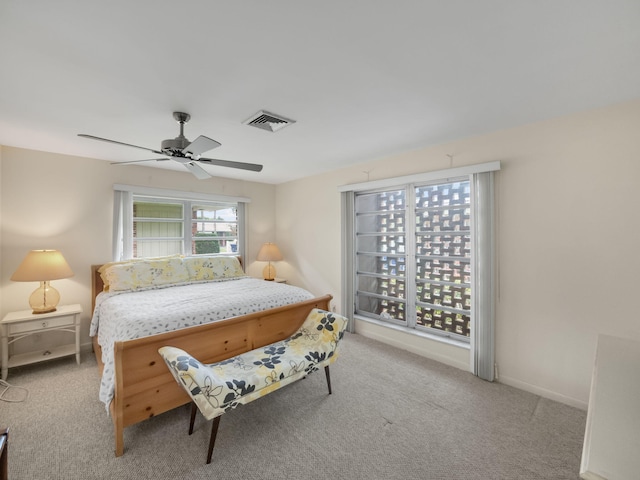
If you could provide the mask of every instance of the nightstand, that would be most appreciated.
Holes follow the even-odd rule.
[[[29,310],[8,313],[0,323],[2,358],[2,367],[1,374],[3,379],[7,378],[9,368],[57,358],[75,354],[77,363],[80,364],[80,325],[82,306],[76,305],[59,306],[56,311],[43,314],[34,314]],[[23,338],[36,334],[40,334],[55,330],[70,332],[75,334],[75,343],[66,344],[46,350],[24,353],[9,356],[9,345]]]

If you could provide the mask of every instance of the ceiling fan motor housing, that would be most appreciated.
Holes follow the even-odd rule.
[[[168,139],[161,142],[161,150],[166,154],[179,157],[184,155],[183,151],[191,142],[183,135],[184,124],[190,120],[190,116],[188,113],[180,112],[173,112],[173,117],[180,125],[180,132],[179,136],[173,139]]]
[[[161,146],[162,151],[169,155],[176,156],[181,156],[182,152],[191,142],[187,138],[181,135],[173,139],[169,139],[162,141]]]

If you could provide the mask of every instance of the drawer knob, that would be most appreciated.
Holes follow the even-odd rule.
[[[42,328],[46,328],[48,326],[48,322],[47,321],[43,321],[45,322],[42,322]]]

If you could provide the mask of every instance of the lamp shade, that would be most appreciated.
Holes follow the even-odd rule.
[[[52,280],[67,278],[75,275],[61,253],[56,250],[34,250],[29,252],[17,269],[11,277],[11,281],[22,282],[28,282],[35,281],[40,282],[40,286],[31,295],[29,299],[29,303],[34,314],[49,313],[55,311],[60,299],[59,292],[48,283]]]
[[[17,282],[48,281],[72,277],[74,274],[66,261],[60,251],[54,250],[32,250],[27,255],[17,269],[13,274],[10,279]]]
[[[279,261],[283,259],[283,257],[278,247],[273,243],[266,243],[262,245],[262,246],[258,254],[257,259],[259,261]]]

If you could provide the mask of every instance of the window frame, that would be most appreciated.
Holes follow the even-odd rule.
[[[495,230],[496,219],[495,204],[495,172],[499,171],[501,166],[499,161],[496,161],[443,170],[366,182],[339,186],[337,190],[341,193],[342,229],[341,243],[342,277],[343,294],[342,299],[342,312],[351,319],[348,330],[355,333],[356,319],[371,322],[387,328],[398,329],[402,331],[470,349],[470,371],[478,377],[492,381],[495,375],[495,303],[496,299]],[[471,185],[472,223],[472,260],[471,278],[472,286],[471,299],[472,309],[470,343],[463,343],[443,336],[430,334],[401,326],[366,318],[355,314],[355,298],[356,286],[355,193],[380,189],[393,189],[406,184],[418,184],[434,182],[445,182],[461,177],[468,177]],[[410,292],[406,294],[415,297],[415,292]],[[413,247],[407,246],[407,251]]]
[[[237,248],[235,252],[226,252],[213,255],[237,255],[245,258],[246,242],[246,205],[250,202],[250,198],[204,194],[200,193],[116,184],[114,190],[113,254],[112,258],[115,262],[133,258],[133,222],[137,219],[133,218],[133,205],[135,201],[152,203],[159,202],[182,204],[182,219],[169,219],[173,222],[181,222],[183,231],[181,238],[182,243],[181,254],[186,256],[209,255],[213,254],[198,254],[192,253],[192,242],[194,238],[191,226],[199,220],[191,218],[194,207],[203,206],[237,208],[237,236]]]
[[[470,343],[470,335],[464,335],[442,329],[420,325],[417,320],[417,308],[425,302],[419,302],[417,292],[419,285],[430,283],[443,285],[447,283],[439,280],[430,282],[425,278],[418,278],[417,273],[418,269],[417,238],[420,232],[415,221],[418,213],[426,209],[416,205],[416,190],[427,187],[460,183],[468,184],[470,203],[452,207],[471,209],[473,194],[473,185],[468,175],[459,177],[419,182],[414,182],[371,190],[362,190],[355,192],[354,211],[354,236],[355,240],[354,257],[356,261],[353,290],[355,294],[354,314],[365,319],[371,319],[431,335],[446,338],[455,342]],[[401,210],[384,210],[358,211],[358,198],[372,195],[387,194],[392,195],[402,193],[404,206]],[[395,275],[388,273],[364,271],[360,269],[358,260],[363,254],[383,258],[402,258],[405,262],[398,262],[400,268],[404,265],[403,275]],[[400,290],[404,291],[404,297],[391,297],[372,292],[365,292],[359,287],[362,277],[397,279],[404,285]],[[404,319],[367,312],[360,308],[360,300],[362,296],[382,299],[404,305]],[[402,217],[402,228],[391,231],[359,231],[359,218],[373,215],[390,216],[398,212],[397,218]],[[404,251],[388,253],[377,251],[366,251],[359,248],[359,238],[364,237],[403,237]],[[464,263],[472,264],[472,257],[446,257],[458,260]],[[473,319],[473,304],[468,309],[460,311]],[[472,226],[464,231],[473,243]],[[458,313],[456,309],[444,306],[442,310]],[[468,284],[463,283],[473,292],[471,278]],[[435,311],[436,304],[424,305]],[[445,206],[438,206],[433,209],[443,210]],[[471,212],[471,223],[474,217]]]

